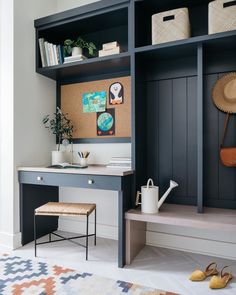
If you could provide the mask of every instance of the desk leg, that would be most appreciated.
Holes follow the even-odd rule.
[[[125,212],[129,209],[131,208],[132,204],[131,181],[133,179],[129,176],[122,178],[122,189],[118,194],[118,246],[118,267],[122,268],[125,264],[126,256],[126,236],[125,217]]]
[[[34,222],[34,209],[50,201],[57,202],[58,200],[58,187],[52,186],[37,185],[25,184],[20,184],[20,225],[22,237],[22,246],[34,240],[34,230],[33,226]],[[58,217],[48,217],[46,216],[39,219],[37,223],[37,238],[38,238],[51,232],[57,230],[58,224]]]

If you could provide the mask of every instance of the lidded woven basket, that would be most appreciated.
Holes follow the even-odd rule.
[[[216,0],[209,3],[209,34],[212,34],[226,31],[235,30],[236,30],[236,1],[230,0]]]
[[[152,15],[152,45],[157,44],[189,38],[190,36],[190,25],[188,8],[180,8],[178,9],[170,10]]]

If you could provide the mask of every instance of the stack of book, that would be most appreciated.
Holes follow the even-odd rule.
[[[124,168],[131,169],[132,165],[131,162],[131,158],[129,157],[112,157],[107,166],[109,168]]]
[[[115,54],[119,54],[121,51],[121,49],[118,43],[116,42],[118,41],[116,41],[112,42],[103,44],[103,46],[102,50],[99,50],[99,57],[109,56],[110,55]]]
[[[54,66],[60,64],[62,64],[64,60],[63,47],[60,45],[56,45],[48,42],[43,38],[39,38],[39,44],[41,59],[42,63],[42,67]]]
[[[64,58],[64,63],[68,63],[72,62],[81,61],[87,59],[84,55],[77,55],[75,56],[69,56]]]

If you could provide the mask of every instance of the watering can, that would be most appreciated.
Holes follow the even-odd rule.
[[[154,186],[153,180],[149,179],[146,186],[142,186],[141,189],[141,193],[139,191],[137,192],[136,201],[136,206],[141,205],[141,212],[153,214],[158,213],[159,209],[162,205],[173,188],[177,187],[178,185],[175,181],[171,180],[170,181],[170,186],[161,198],[159,201],[159,188],[158,186]],[[139,199],[139,198],[141,194],[141,202],[140,204]]]

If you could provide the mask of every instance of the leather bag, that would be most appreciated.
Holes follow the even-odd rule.
[[[229,167],[236,167],[236,147],[224,147],[224,143],[227,130],[229,121],[230,114],[228,113],[227,113],[225,121],[223,134],[222,141],[220,147],[220,158],[223,165]]]

